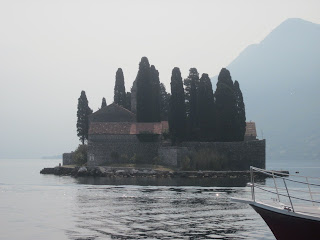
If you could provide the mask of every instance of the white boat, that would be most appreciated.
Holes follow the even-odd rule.
[[[249,204],[263,219],[269,227],[277,240],[293,240],[297,239],[302,240],[307,240],[320,239],[320,203],[319,199],[320,193],[320,178],[308,177],[296,175],[283,174],[276,171],[269,171],[253,167],[250,167],[251,177],[251,183],[247,184],[251,187],[251,199],[232,198],[234,201]],[[265,183],[257,181],[257,176],[261,177],[261,173],[269,177]]]

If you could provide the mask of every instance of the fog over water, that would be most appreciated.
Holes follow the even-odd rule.
[[[90,107],[96,110],[100,107],[102,97],[106,98],[108,104],[112,103],[115,74],[118,67],[122,67],[128,92],[138,71],[138,64],[142,56],[147,56],[159,71],[161,80],[169,91],[170,75],[173,67],[180,67],[183,77],[187,76],[189,68],[196,67],[200,73],[208,73],[210,77],[217,75],[222,67],[228,66],[247,46],[260,42],[275,28],[288,18],[301,18],[316,23],[320,23],[319,10],[319,1],[314,0],[280,1],[213,1],[209,0],[197,1],[180,0],[172,1],[123,0],[101,1],[74,0],[60,1],[13,0],[0,2],[0,27],[1,31],[0,46],[0,99],[1,119],[0,158],[36,158],[55,155],[74,150],[79,142],[76,136],[76,112],[77,100],[82,89],[86,91]]]
[[[161,80],[170,92],[170,74],[173,67],[180,67],[183,79],[187,76],[189,68],[196,67],[200,74],[208,73],[210,77],[216,76],[222,67],[230,66],[234,71],[233,80],[237,79],[250,94],[251,99],[247,106],[259,105],[258,97],[262,96],[256,88],[263,86],[262,91],[280,86],[277,78],[272,86],[266,77],[263,84],[257,83],[255,74],[247,84],[241,79],[243,66],[232,61],[245,57],[256,45],[246,48],[252,44],[258,44],[284,21],[289,18],[300,18],[320,25],[320,2],[316,0],[267,0],[222,1],[218,0],[152,0],[113,0],[107,1],[69,0],[41,1],[5,0],[0,2],[0,108],[1,112],[0,123],[0,239],[12,240],[21,239],[32,240],[36,239],[61,240],[137,239],[240,239],[274,240],[272,233],[260,217],[248,205],[231,202],[230,197],[251,197],[245,180],[196,179],[88,178],[75,178],[64,176],[43,175],[39,173],[42,168],[57,166],[62,160],[41,160],[40,157],[57,155],[74,150],[79,143],[76,132],[76,122],[77,100],[82,89],[86,91],[90,106],[95,112],[101,105],[102,96],[106,98],[108,104],[112,103],[115,74],[119,66],[123,69],[127,91],[129,91],[136,76],[140,59],[145,55],[159,71]],[[301,121],[309,126],[310,135],[303,126],[287,119],[288,111],[284,111],[282,95],[269,104],[272,111],[268,115],[274,122],[265,117],[265,107],[260,107],[261,113],[248,106],[247,120],[257,121],[258,135],[262,135],[261,123],[265,120],[272,136],[267,139],[267,152],[270,145],[268,141],[279,134],[279,118],[287,127],[287,132],[281,136],[312,144],[312,148],[305,150],[317,157],[320,150],[313,151],[319,138],[318,116],[309,115],[310,105],[299,98],[301,88],[292,88],[289,77],[281,88],[291,85],[286,90],[288,103],[295,97],[299,105]],[[319,177],[320,163],[315,159],[302,158],[286,161],[267,155],[267,168],[281,170]],[[301,150],[294,146],[288,147],[272,141],[279,151]],[[319,95],[310,93],[309,88],[319,89],[307,83],[304,94],[314,97]],[[298,137],[292,129],[309,134],[309,139]],[[319,70],[319,61],[313,61],[305,66]],[[274,117],[273,105],[277,105],[281,112]],[[300,71],[302,78],[298,82],[303,84],[305,73]],[[318,76],[310,70],[309,74],[314,77]],[[262,184],[269,184],[268,180]]]

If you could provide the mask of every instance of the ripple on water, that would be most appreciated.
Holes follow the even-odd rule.
[[[274,239],[273,235],[257,214],[253,213],[252,209],[243,204],[234,203],[229,201],[229,196],[236,195],[243,195],[248,194],[241,188],[232,188],[234,189],[220,188],[180,187],[148,187],[136,186],[114,187],[110,186],[104,187],[91,187],[79,190],[77,194],[76,201],[78,211],[74,212],[74,217],[77,221],[76,228],[66,232],[70,239],[270,239]]]

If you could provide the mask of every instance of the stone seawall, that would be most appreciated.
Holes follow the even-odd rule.
[[[88,166],[93,166],[106,165],[114,163],[126,163],[130,162],[139,163],[147,163],[149,164],[156,160],[158,156],[158,150],[160,146],[160,142],[159,139],[155,139],[155,141],[147,142],[141,142],[136,135],[90,135],[88,143]]]
[[[159,160],[159,164],[166,166],[178,167],[180,166],[180,162],[187,154],[188,156],[189,151],[187,147],[181,147],[174,146],[170,147],[160,147],[158,151]]]
[[[205,157],[218,159],[219,163],[222,167],[214,167],[209,169],[222,170],[248,170],[251,165],[260,168],[265,168],[266,154],[265,150],[266,146],[265,140],[261,140],[237,142],[184,142],[177,146],[162,146],[161,141],[157,138],[152,141],[140,141],[136,135],[92,135],[89,137],[88,150],[88,166],[105,166],[110,164],[119,163],[155,164],[174,167],[183,167],[185,159],[191,160],[196,159],[202,159]],[[63,154],[63,165],[69,165],[72,161],[72,154]]]
[[[181,149],[186,148],[188,149],[187,153],[189,156],[196,155],[204,151],[215,156],[212,157],[218,157],[223,159],[227,162],[228,170],[249,170],[250,166],[254,166],[260,168],[265,169],[266,155],[265,148],[266,150],[266,144],[265,140],[258,140],[254,141],[232,142],[185,142],[180,145]],[[186,151],[182,150],[183,152],[178,160],[178,163],[181,163],[182,158],[186,155]]]
[[[159,148],[158,152],[160,160],[160,164],[170,166],[183,167],[185,159],[188,158],[188,161],[198,158],[198,160],[206,157],[212,159],[214,158],[218,160],[223,169],[232,170],[248,170],[251,165],[260,168],[265,168],[265,163],[266,159],[265,152],[265,140],[257,140],[255,141],[233,142],[182,142],[179,146],[167,147],[163,147]]]

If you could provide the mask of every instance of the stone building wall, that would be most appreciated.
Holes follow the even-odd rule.
[[[62,160],[63,165],[73,165],[75,164],[72,158],[73,154],[73,152],[69,153],[63,153],[62,157],[63,159],[62,158],[63,162]]]
[[[187,156],[191,158],[203,150],[208,152],[216,156],[220,156],[228,161],[228,170],[248,170],[250,166],[265,168],[265,162],[266,158],[265,151],[265,140],[248,141],[240,142],[186,142],[182,143],[178,146],[168,147],[161,146],[161,142],[159,140],[151,142],[141,142],[136,135],[90,135],[88,146],[88,165],[91,166],[105,165],[113,163],[126,163],[130,162],[135,163],[153,164],[155,160],[159,164],[168,166],[177,167],[181,167],[181,161]]]
[[[170,147],[166,146],[168,147],[160,147],[158,151],[159,160],[159,164],[167,166],[178,167],[180,167],[180,163],[181,159],[182,159],[189,154],[189,151],[187,147],[180,147],[174,146]]]
[[[229,170],[248,170],[250,166],[253,166],[261,168],[265,168],[266,154],[266,144],[265,140],[258,140],[254,141],[234,142],[185,142],[180,145],[180,147],[184,147],[188,149],[188,155],[190,156],[197,153],[202,150],[206,149],[210,149],[211,153],[216,155],[221,156],[228,160]],[[186,154],[182,154],[180,158],[177,159],[178,164],[184,155]]]
[[[249,136],[245,135],[244,137],[244,141],[253,141],[257,140],[257,137],[255,136]]]
[[[88,165],[91,166],[105,165],[113,163],[119,163],[123,162],[142,163],[151,164],[158,155],[158,150],[160,146],[159,140],[154,141],[150,142],[140,142],[136,135],[90,135],[88,143]]]

